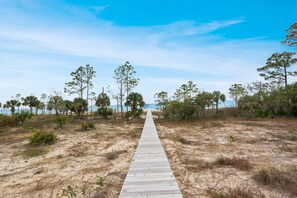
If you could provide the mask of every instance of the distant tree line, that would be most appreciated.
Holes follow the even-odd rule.
[[[33,95],[22,97],[20,93],[14,96],[4,104],[0,103],[0,111],[8,114],[9,112],[13,115],[21,113],[23,111],[28,111],[32,114],[36,114],[41,111],[43,114],[54,111],[56,116],[63,114],[67,115],[72,114],[79,116],[83,115],[88,111],[88,107],[94,103],[99,109],[94,114],[102,117],[107,118],[113,114],[113,110],[110,107],[110,97],[103,91],[97,95],[92,91],[94,87],[93,79],[96,75],[96,72],[93,67],[88,64],[85,66],[80,66],[76,71],[69,73],[73,80],[65,83],[64,92],[70,95],[78,95],[72,101],[63,98],[62,93],[55,91],[50,95],[43,93],[39,98]],[[136,72],[131,64],[127,61],[124,65],[119,66],[114,72],[114,78],[118,86],[117,94],[112,94],[112,91],[108,90],[112,95],[113,99],[116,99],[119,111],[122,119],[131,117],[135,118],[139,117],[145,104],[140,93],[132,92],[134,88],[138,85],[139,79],[135,77]],[[123,106],[126,106],[126,111],[124,112]]]
[[[273,53],[267,60],[266,65],[263,66],[257,69],[259,75],[263,77],[265,81],[263,82],[258,81],[250,83],[246,85],[238,84],[232,84],[229,90],[229,94],[232,99],[234,99],[237,110],[237,115],[261,117],[265,117],[277,115],[297,116],[297,83],[295,82],[290,84],[288,80],[289,78],[297,75],[297,71],[292,70],[292,66],[297,63],[297,58],[293,58],[296,53],[292,52],[283,52],[281,53]],[[188,84],[183,84],[174,94],[171,98],[168,97],[168,93],[166,91],[162,91],[155,94],[156,102],[161,109],[162,113],[165,118],[181,120],[206,117],[205,113],[207,109],[208,115],[218,116],[223,111],[219,111],[218,107],[220,103],[225,101],[226,97],[219,91],[208,92],[206,91],[199,91],[196,84],[189,80]],[[288,28],[286,39],[282,43],[292,47],[297,46],[297,23],[295,23]]]
[[[155,94],[156,102],[161,109],[164,117],[166,118],[180,120],[185,120],[195,118],[205,117],[205,109],[211,109],[216,116],[219,112],[219,103],[226,101],[226,96],[219,91],[208,92],[204,91],[199,91],[196,84],[190,81],[186,84],[182,84],[180,88],[175,91],[174,95],[169,99],[168,94],[166,91],[162,91]]]

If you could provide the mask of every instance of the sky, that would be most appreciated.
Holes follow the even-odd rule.
[[[69,96],[63,92],[66,83],[71,80],[70,73],[79,67],[89,64],[95,68],[96,76],[93,80],[95,93],[100,93],[103,87],[109,87],[114,94],[118,91],[113,75],[116,68],[128,61],[133,65],[141,82],[134,90],[142,94],[146,103],[154,103],[154,93],[162,91],[168,91],[170,96],[183,84],[191,80],[195,83],[200,91],[210,91],[219,90],[228,96],[228,90],[231,84],[238,83],[244,84],[258,80],[262,80],[256,69],[265,65],[267,59],[275,52],[292,51],[297,51],[296,47],[288,47],[281,44],[285,37],[285,30],[292,24],[297,21],[297,0],[214,0],[210,1],[186,0],[86,0],[0,0],[0,102],[4,102],[19,93],[23,96],[33,94],[39,98],[43,92],[49,95],[55,91],[62,93],[65,98],[71,99],[77,96]]]

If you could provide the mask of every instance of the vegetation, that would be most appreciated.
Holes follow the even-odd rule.
[[[6,115],[1,115],[0,113],[0,126],[3,126],[12,125],[16,123],[16,121],[15,117],[10,116]]]
[[[95,72],[91,66],[87,64],[85,67],[81,66],[75,71],[70,74],[72,77],[72,81],[65,83],[66,87],[64,88],[64,92],[70,94],[68,95],[78,94],[79,98],[83,99],[83,94],[85,89],[87,89],[87,99],[88,101],[89,94],[89,90],[93,87],[92,78],[95,77]]]
[[[215,91],[211,93],[210,92],[202,91],[199,92],[196,84],[189,80],[188,84],[183,84],[180,88],[176,90],[172,99],[167,99],[167,92],[163,91],[155,94],[156,98],[156,101],[162,108],[163,115],[165,118],[177,120],[186,120],[195,118],[204,117],[205,115],[205,109],[211,107],[215,107],[215,114],[218,114],[219,110],[218,109],[220,102],[224,102],[226,98],[224,94],[219,91]]]
[[[33,109],[34,108],[38,108],[38,106],[40,103],[40,102],[36,96],[32,95],[30,96],[28,96],[24,98],[22,98],[23,102],[24,107],[25,106],[28,106],[30,109],[31,114]]]
[[[23,153],[24,158],[30,158],[35,157],[46,154],[47,152],[47,150],[43,147],[28,146],[23,152],[22,155]]]
[[[292,57],[296,54],[292,52],[284,52],[282,53],[276,53],[272,54],[272,56],[267,59],[266,65],[262,67],[257,69],[257,71],[261,72],[263,72],[259,74],[266,79],[264,80],[269,80],[273,83],[276,83],[280,85],[284,84],[284,87],[287,88],[288,84],[288,76],[296,76],[297,72],[288,71],[288,70],[291,66],[297,62],[297,58]]]
[[[161,110],[165,110],[164,109],[168,103],[169,102],[168,99],[168,93],[166,91],[162,91],[160,92],[155,94],[154,97],[156,98],[155,102],[157,103],[158,107],[162,108],[161,109]]]
[[[6,102],[6,106],[8,109],[9,107],[13,116],[15,112],[15,107],[19,105],[19,101],[15,100],[10,100]]]
[[[251,170],[252,168],[252,166],[248,160],[246,159],[235,157],[232,158],[226,157],[221,156],[215,160],[215,164],[222,166],[232,166],[240,170],[247,171]]]
[[[85,122],[81,123],[81,129],[85,131],[86,131],[90,130],[95,129],[95,125],[92,123],[88,122]]]
[[[243,86],[241,85],[243,84],[232,84],[230,88],[229,89],[229,93],[230,97],[234,99],[236,106],[237,108],[238,106],[238,102],[239,98],[245,94],[245,90]]]
[[[48,132],[39,130],[35,130],[30,138],[30,142],[29,144],[33,146],[48,145],[55,143],[57,139],[56,135],[52,132]]]
[[[125,104],[128,107],[130,107],[130,111],[127,112],[128,117],[139,118],[143,111],[143,107],[145,106],[145,101],[144,103],[143,98],[141,94],[139,93],[133,92],[128,95],[127,100]]]
[[[99,107],[97,111],[99,116],[101,116],[106,119],[108,116],[112,115],[113,112],[111,108],[109,108],[110,104],[110,99],[107,94],[103,93],[101,93],[96,100],[96,101],[95,105]]]
[[[121,116],[122,120],[124,117],[123,112],[123,108],[125,96],[128,97],[131,91],[138,85],[139,81],[139,79],[135,78],[136,71],[135,71],[133,66],[127,61],[124,65],[119,66],[114,72],[114,79],[115,79],[118,86],[119,92],[116,97],[118,100],[120,104],[120,108]],[[128,108],[127,106],[126,112],[128,112]]]
[[[297,23],[292,24],[286,31],[287,33],[285,40],[284,42],[283,40],[283,43],[289,46],[296,46],[297,44]]]
[[[51,110],[54,109],[55,111],[56,116],[59,116],[59,112],[63,110],[64,109],[64,105],[63,98],[57,94],[54,96],[50,96],[50,97],[47,108],[49,109],[47,110]]]
[[[31,112],[26,111],[22,111],[19,113],[15,114],[15,119],[16,121],[21,123],[21,125],[23,125],[34,116],[33,115]]]
[[[264,194],[260,191],[252,188],[250,187],[242,186],[238,186],[235,188],[229,188],[224,191],[216,191],[211,189],[207,191],[208,195],[212,198],[265,198]]]
[[[65,116],[58,116],[53,118],[53,122],[57,124],[57,129],[62,129],[63,125],[65,125],[67,122],[67,117]]]
[[[277,168],[273,167],[263,167],[258,170],[253,176],[254,180],[255,180],[261,184],[266,186],[270,186],[277,189],[282,192],[287,192],[292,196],[297,196],[297,188],[296,190],[297,182],[297,168],[296,166],[294,167],[290,167],[284,170],[281,170]]]
[[[79,116],[83,114],[88,110],[88,104],[86,100],[82,98],[75,98],[73,101],[73,105],[72,103],[73,110],[76,114],[77,115]]]

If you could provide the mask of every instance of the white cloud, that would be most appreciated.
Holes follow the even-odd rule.
[[[128,27],[118,26],[111,22],[98,19],[92,13],[88,13],[87,9],[81,9],[70,7],[70,13],[75,17],[87,12],[87,16],[93,23],[89,26],[82,23],[80,18],[79,23],[71,22],[66,19],[61,19],[69,23],[62,27],[58,25],[19,13],[14,15],[9,11],[11,18],[0,18],[0,57],[9,57],[0,59],[1,71],[14,73],[22,67],[27,77],[31,74],[30,78],[16,80],[12,77],[8,77],[1,81],[2,92],[0,97],[5,98],[11,84],[25,82],[24,85],[35,84],[34,90],[52,86],[63,87],[66,78],[61,76],[66,74],[60,71],[59,67],[71,68],[74,61],[80,59],[91,59],[107,66],[106,70],[110,69],[111,64],[116,66],[128,60],[135,65],[152,68],[147,75],[152,76],[155,67],[169,70],[160,78],[144,78],[138,90],[146,93],[148,101],[152,101],[153,93],[156,89],[162,87],[174,90],[179,87],[180,82],[187,83],[189,76],[171,76],[170,71],[186,71],[191,74],[197,74],[197,82],[207,89],[224,89],[227,84],[236,81],[245,81],[257,79],[256,68],[263,65],[267,57],[279,47],[279,41],[266,41],[259,38],[240,40],[225,40],[210,32],[233,25],[244,23],[243,19],[220,21],[213,21],[203,24],[192,21],[177,21],[169,24],[146,27]],[[41,83],[39,77],[40,70],[49,70],[52,77]],[[109,6],[90,7],[96,15]],[[11,65],[7,69],[4,65]],[[60,57],[55,60],[55,55]],[[55,68],[50,71],[49,67]],[[73,66],[81,65],[78,63]]]
[[[238,24],[244,22],[244,20],[243,19],[239,19],[237,20],[216,21],[209,22],[211,23],[198,24],[194,21],[178,21],[170,24],[158,26],[149,27],[148,29],[152,30],[156,32],[162,33],[167,36],[188,36],[201,35],[209,33],[222,28],[229,27],[227,26]]]

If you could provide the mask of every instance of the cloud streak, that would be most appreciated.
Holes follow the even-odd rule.
[[[22,68],[33,75],[40,75],[38,69],[53,67],[69,67],[76,60],[84,60],[88,59],[95,60],[99,63],[109,65],[118,65],[128,60],[133,64],[145,68],[151,68],[151,71],[162,69],[169,70],[162,79],[187,79],[187,76],[170,76],[170,70],[186,71],[197,76],[196,80],[203,79],[207,82],[211,82],[207,76],[212,76],[212,85],[206,88],[216,87],[214,83],[245,81],[256,79],[256,68],[263,65],[267,56],[280,47],[278,42],[265,40],[257,38],[237,40],[226,40],[220,35],[216,35],[213,31],[244,23],[244,18],[220,21],[213,21],[201,24],[194,21],[178,21],[168,24],[142,27],[130,26],[131,27],[117,25],[110,21],[106,21],[98,18],[103,10],[108,9],[108,6],[103,6],[80,8],[71,6],[67,8],[70,16],[61,20],[67,24],[62,29],[60,23],[56,24],[47,20],[48,16],[38,19],[19,10],[14,5],[12,11],[6,11],[7,17],[0,18],[0,40],[2,44],[0,51],[1,57],[10,57],[1,60],[1,65],[10,65],[10,68],[0,68],[4,71],[10,72]],[[149,89],[156,92],[157,82],[153,81]],[[65,8],[61,9],[57,8],[57,16],[53,16],[58,19]],[[51,71],[53,75],[61,76],[60,71]],[[2,82],[6,87],[10,83],[9,78]],[[38,78],[32,78],[32,84],[38,84]],[[92,25],[84,25],[83,20],[90,21]],[[73,60],[64,60],[63,56],[68,57]],[[81,19],[81,15],[85,15],[85,19]],[[59,78],[63,87],[64,82]],[[14,60],[18,57],[23,59]],[[13,76],[10,81],[14,81]]]

